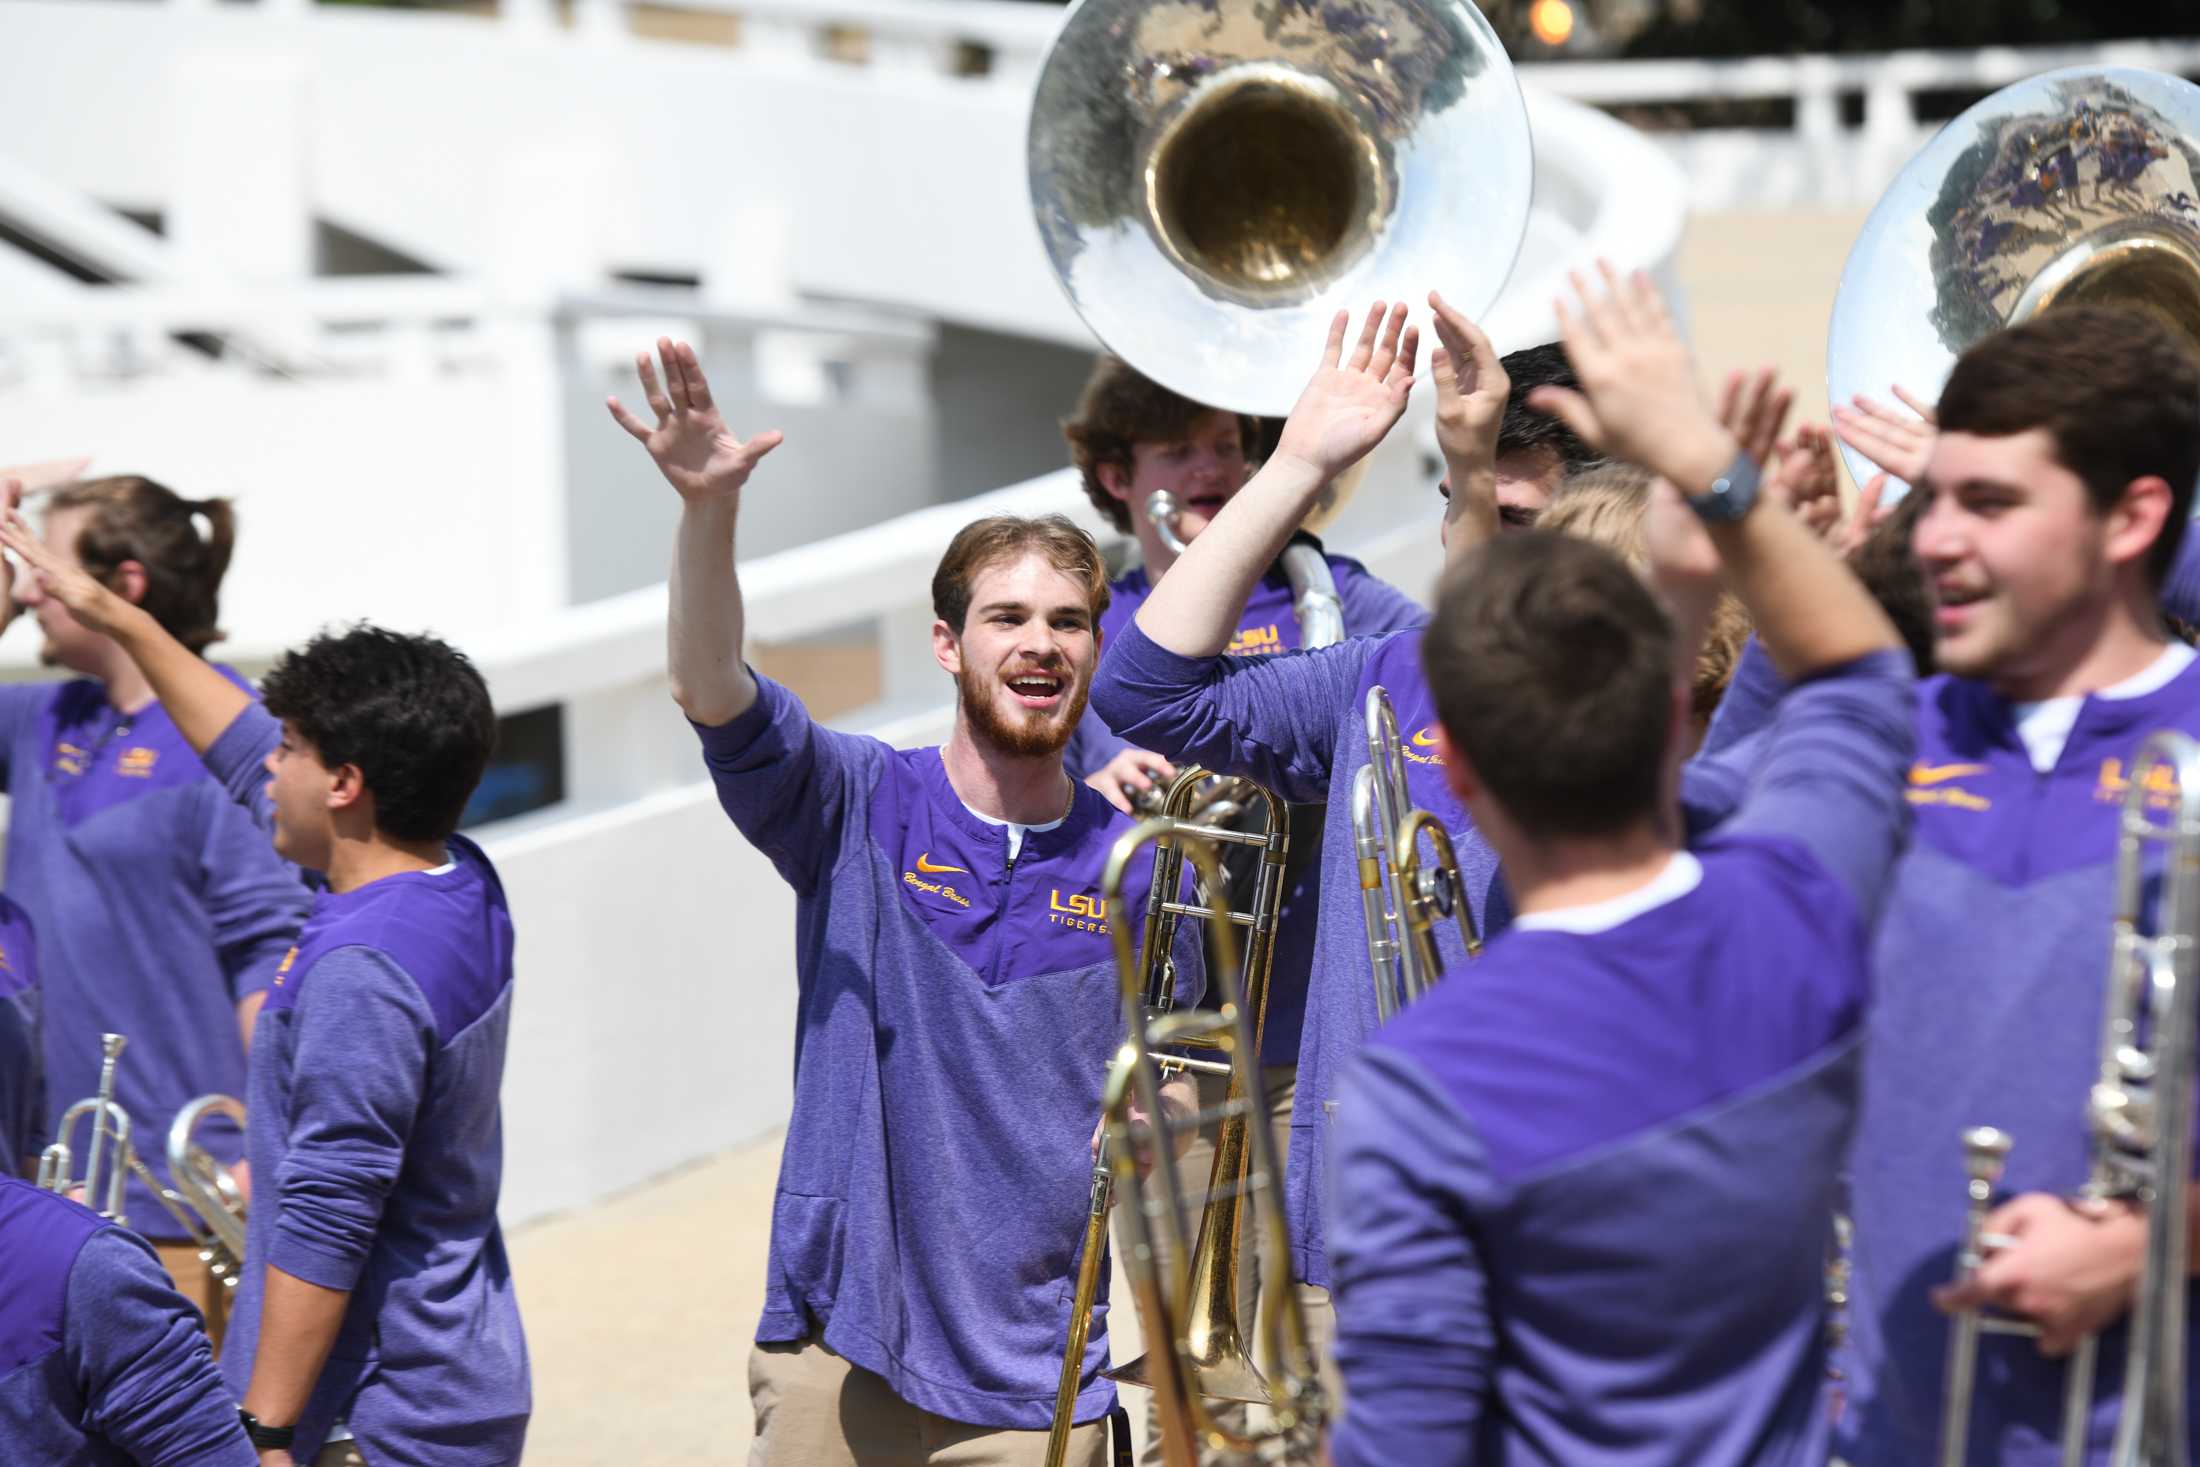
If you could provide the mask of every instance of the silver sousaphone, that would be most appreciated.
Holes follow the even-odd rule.
[[[2132,67],[2057,70],[2003,88],[1949,122],[1903,170],[1873,210],[1846,262],[1829,331],[1828,385],[1835,404],[1862,392],[1886,401],[1891,383],[1936,400],[1957,356],[1984,335],[2066,304],[2109,304],[2145,312],[2168,324],[2200,352],[2200,87],[2173,76]],[[1844,444],[1849,469],[1860,485],[1877,471]]]
[[[1235,412],[1280,417],[1296,402],[1331,317],[1341,307],[1359,316],[1374,299],[1419,301],[1435,286],[1477,318],[1498,298],[1521,243],[1532,197],[1533,161],[1525,106],[1510,62],[1484,16],[1464,0],[1085,0],[1071,12],[1046,59],[1033,103],[1027,154],[1030,194],[1046,253],[1073,306],[1110,351],[1185,398]]]

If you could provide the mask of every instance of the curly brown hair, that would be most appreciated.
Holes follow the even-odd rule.
[[[1127,475],[1132,471],[1134,447],[1141,443],[1169,442],[1185,436],[1199,418],[1215,410],[1182,396],[1146,378],[1116,356],[1104,354],[1097,362],[1079,398],[1076,414],[1061,425],[1089,502],[1118,532],[1131,533],[1132,521],[1128,507],[1108,492],[1097,472],[1102,465],[1113,465]],[[1248,460],[1257,457],[1261,440],[1259,420],[1238,414],[1241,441]]]

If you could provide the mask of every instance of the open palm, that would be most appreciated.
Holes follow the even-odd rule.
[[[1418,344],[1418,331],[1405,326],[1406,307],[1401,303],[1389,310],[1378,302],[1367,318],[1358,341],[1349,353],[1343,351],[1350,318],[1342,311],[1334,318],[1320,365],[1293,408],[1279,441],[1277,454],[1295,456],[1328,477],[1341,472],[1375,447],[1401,417],[1413,384],[1413,366]]]
[[[692,346],[660,337],[657,347],[664,374],[662,384],[647,352],[636,356],[637,373],[648,404],[658,421],[651,428],[612,397],[606,403],[615,421],[647,449],[667,480],[685,501],[695,502],[736,497],[760,459],[782,442],[782,434],[769,430],[744,442],[728,427],[712,399],[708,384]]]

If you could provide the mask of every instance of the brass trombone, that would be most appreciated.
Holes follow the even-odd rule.
[[[226,1168],[191,1139],[198,1125],[209,1114],[225,1115],[243,1127],[246,1107],[227,1095],[206,1095],[189,1102],[173,1121],[165,1145],[175,1187],[163,1186],[137,1154],[131,1117],[115,1098],[116,1068],[128,1040],[122,1034],[102,1034],[102,1064],[97,1095],[73,1103],[60,1119],[55,1140],[41,1154],[36,1185],[64,1195],[81,1188],[87,1203],[108,1220],[128,1227],[125,1203],[128,1179],[134,1175],[180,1226],[221,1288],[222,1306],[205,1322],[217,1350],[240,1273],[245,1246],[245,1205],[242,1192]],[[90,1121],[91,1131],[82,1174],[72,1175],[74,1156],[71,1140],[81,1119]]]
[[[1379,685],[1369,689],[1364,709],[1369,761],[1355,775],[1352,796],[1352,820],[1379,1020],[1387,1023],[1402,1007],[1422,996],[1442,972],[1434,928],[1446,917],[1456,918],[1468,956],[1479,956],[1481,946],[1453,845],[1441,822],[1430,812],[1410,807],[1402,738],[1388,691]],[[1424,860],[1419,840],[1426,832],[1434,857]]]
[[[2084,1107],[2092,1141],[2092,1164],[2080,1201],[2134,1200],[2147,1209],[2147,1250],[2130,1317],[2121,1404],[2109,1467],[2186,1467],[2185,1346],[2187,1183],[2192,1173],[2196,1022],[2200,1022],[2194,942],[2200,941],[2200,742],[2176,731],[2150,735],[2133,759],[2121,809],[2109,978],[2098,1073]],[[2037,1335],[2037,1326],[1972,1310],[1952,1323],[1944,1376],[1939,1464],[1956,1467],[1964,1463],[1980,1333]],[[1994,1241],[1983,1228],[2011,1141],[2006,1133],[1982,1126],[1964,1131],[1968,1208],[1956,1279],[1969,1279]],[[2085,1461],[2099,1338],[2091,1335],[2078,1344],[2067,1366],[2061,1442],[2065,1467]],[[2165,850],[2160,902],[2146,911],[2146,856],[2156,846]],[[2175,811],[2173,821],[2158,824],[2147,812],[2157,802]]]
[[[1122,926],[1114,930],[1130,1038],[1111,1066],[1086,1228],[1048,1451],[1049,1467],[1064,1461],[1106,1246],[1108,1216],[1127,1169],[1136,1178],[1124,1109],[1134,1100],[1158,1117],[1160,1072],[1192,1070],[1230,1076],[1222,1106],[1189,1124],[1221,1119],[1196,1241],[1183,1229],[1172,1148],[1158,1184],[1175,1226],[1161,1231],[1163,1259],[1157,1266],[1145,1222],[1124,1222],[1131,1251],[1144,1250],[1147,1274],[1182,1274],[1188,1294],[1175,1299],[1151,1276],[1155,1299],[1134,1285],[1151,1350],[1145,1358],[1108,1372],[1111,1379],[1152,1388],[1166,1458],[1172,1465],[1196,1459],[1171,1455],[1201,1431],[1218,1431],[1197,1397],[1276,1404],[1239,1329],[1238,1279],[1243,1242],[1243,1199],[1264,1187],[1276,1196],[1282,1176],[1259,1084],[1259,1042],[1289,839],[1287,807],[1266,788],[1233,780],[1232,808],[1258,803],[1266,815],[1264,830],[1242,832],[1206,822],[1213,783],[1203,769],[1187,768],[1172,782],[1160,812],[1120,840],[1110,857],[1103,897],[1119,900],[1124,871],[1141,844],[1155,844],[1153,872],[1138,951]],[[1222,1012],[1173,1013],[1175,984],[1172,956],[1180,923],[1187,916],[1207,922],[1229,971]],[[1249,908],[1231,909],[1216,847],[1247,846],[1259,853]],[[1138,1051],[1157,1069],[1150,1096],[1130,1078]],[[1149,1053],[1152,1044],[1219,1052],[1223,1059]],[[1197,869],[1199,901],[1181,899],[1185,859]],[[1303,1356],[1304,1329],[1292,1297],[1298,1355],[1278,1355],[1287,1365]],[[1247,930],[1242,963],[1237,959],[1236,926]]]

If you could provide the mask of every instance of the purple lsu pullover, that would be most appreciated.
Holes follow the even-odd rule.
[[[11,800],[6,846],[8,893],[29,915],[39,937],[48,1137],[66,1107],[97,1092],[103,1031],[123,1033],[130,1041],[117,1069],[117,1096],[141,1139],[140,1158],[166,1181],[165,1136],[174,1115],[190,1098],[212,1091],[242,1095],[246,1063],[234,1005],[266,986],[305,915],[310,897],[295,868],[278,858],[248,815],[234,807],[157,703],[126,716],[110,704],[100,683],[81,681],[0,687],[0,774]],[[183,1230],[134,1178],[125,1201],[129,1224],[150,1238],[180,1238]],[[216,1117],[200,1133],[210,1152],[233,1161],[242,1149],[234,1127]]]
[[[17,1179],[0,1177],[0,1462],[40,1467],[256,1467],[259,1458],[240,1428],[235,1406],[214,1367],[199,1315],[172,1287],[148,1244],[125,1229],[106,1223],[88,1209]]]
[[[12,1175],[18,1165],[40,1153],[51,1137],[46,1109],[37,956],[33,931],[21,907],[0,895],[0,1175]]]
[[[1294,807],[1290,813],[1293,836],[1261,1039],[1262,1061],[1270,1066],[1298,1064],[1318,911],[1318,883],[1325,811],[1319,803]],[[1429,616],[1423,607],[1348,557],[1325,554],[1342,604],[1344,625],[1352,637],[1371,637],[1422,626]],[[1303,638],[1289,583],[1278,563],[1253,589],[1226,654],[1252,658],[1301,648]],[[1073,776],[1083,779],[1129,746],[1113,735],[1095,710],[1088,708],[1064,760]],[[1144,568],[1136,566],[1112,583],[1110,605],[1101,620],[1103,650],[1119,638],[1153,588]]]
[[[1121,911],[1100,895],[1109,848],[1132,825],[1095,791],[1076,783],[1070,816],[1053,830],[1029,830],[1011,861],[1005,831],[972,815],[952,789],[938,748],[907,750],[817,726],[790,691],[761,676],[757,704],[722,726],[696,728],[723,809],[797,893],[797,1001],[794,1101],[774,1204],[766,1297],[758,1341],[801,1341],[820,1328],[826,1344],[921,1409],[977,1426],[1042,1430],[1050,1421],[1089,1195],[1091,1142],[1105,1069],[1123,1034],[1110,933],[1115,922],[1141,923],[1151,868],[1150,847],[1129,871]],[[1096,1311],[1075,1418],[1092,1421],[1110,1407],[1104,1296]],[[1197,924],[1185,923],[1178,952],[1179,1001],[1197,997]]]
[[[2086,1179],[2090,1152],[2081,1110],[2095,1075],[2104,1002],[2116,828],[2129,760],[2146,733],[2169,727],[2200,736],[2200,664],[2153,693],[2127,699],[2087,698],[2056,766],[2044,776],[2033,769],[2006,703],[1980,684],[1941,677],[1921,683],[1917,704],[1918,754],[1909,778],[1917,834],[1899,869],[1876,951],[1878,995],[1867,1048],[1865,1101],[1854,1154],[1855,1297],[1845,1455],[1859,1463],[1925,1460],[1935,1439],[1947,1327],[1926,1292],[1949,1278],[1965,1211],[1960,1129],[1993,1124],[2015,1138],[2001,1192],[2071,1192]],[[2053,1464],[2063,1364],[2042,1358],[2031,1340],[1983,1336],[1969,1460],[1982,1464]],[[2126,1338],[2121,1323],[2102,1337],[2090,1460],[2107,1459]],[[2200,1299],[2187,1289],[2188,1357],[2200,1346]],[[2187,1420],[2200,1429],[2200,1398],[2192,1398]]]
[[[1825,1460],[1823,1271],[1843,1152],[1855,1115],[1858,1031],[1868,994],[1868,928],[1904,832],[1902,773],[1911,753],[1908,657],[1880,653],[1799,688],[1780,709],[1777,751],[1755,770],[1738,816],[1695,849],[1702,876],[1694,887],[1594,932],[1514,928],[1492,939],[1483,956],[1375,1035],[1347,1078],[1339,1105],[1331,1246],[1338,1315],[1337,1355],[1350,1403],[1330,1448],[1339,1467],[1381,1464],[1819,1464]]]
[[[335,1422],[345,1421],[375,1467],[505,1467],[519,1461],[531,1404],[528,1357],[496,1210],[502,1165],[500,1093],[510,1012],[514,932],[500,883],[488,859],[472,842],[453,836],[446,868],[388,876],[346,893],[319,893],[296,947],[281,963],[258,1021],[251,1055],[249,1151],[256,1184],[244,1274],[223,1352],[222,1371],[240,1398],[251,1378],[268,1267],[352,1296],[341,1329],[299,1424],[295,1457],[308,1461]],[[206,762],[236,799],[266,818],[262,763],[279,738],[280,724],[254,704],[209,749]]]

